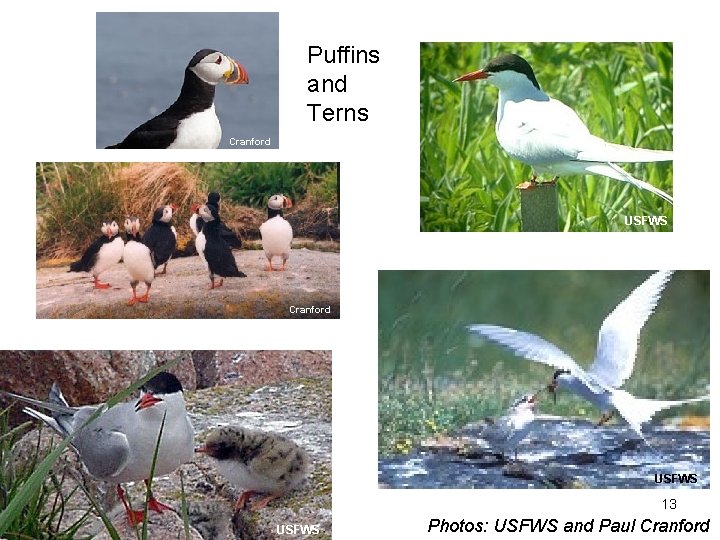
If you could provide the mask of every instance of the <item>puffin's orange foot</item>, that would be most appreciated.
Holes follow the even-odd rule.
[[[138,297],[138,301],[143,303],[147,303],[149,299],[148,293],[146,291],[146,294],[140,297]]]
[[[143,522],[145,515],[144,511],[138,510],[126,509],[127,517],[131,525],[135,526]]]
[[[131,306],[135,304],[139,300],[140,300],[137,296],[133,295],[133,296],[127,303],[127,305]]]
[[[210,290],[221,287],[223,284],[223,279],[221,278],[219,282],[220,283],[216,285],[214,281],[215,280],[212,280]]]
[[[104,283],[95,278],[93,283],[95,289],[108,289],[112,286],[108,283]]]
[[[266,271],[273,271],[273,268],[271,262],[268,262],[268,264],[265,268]]]

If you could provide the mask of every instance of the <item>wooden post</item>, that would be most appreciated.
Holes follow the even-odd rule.
[[[559,221],[558,205],[556,183],[554,182],[533,183],[527,182],[518,185],[521,197],[521,208],[522,230],[525,232],[557,232]]]

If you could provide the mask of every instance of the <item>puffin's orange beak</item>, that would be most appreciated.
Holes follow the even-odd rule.
[[[233,65],[233,69],[225,75],[225,80],[226,84],[249,84],[249,78],[248,74],[243,65],[238,62],[232,58],[228,57],[232,64]]]

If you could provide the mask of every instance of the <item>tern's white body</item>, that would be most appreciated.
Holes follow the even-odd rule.
[[[591,134],[586,126],[573,109],[561,102],[551,98],[539,88],[530,67],[523,59],[515,55],[504,55],[493,60],[482,70],[461,76],[456,81],[484,79],[499,89],[499,99],[496,127],[496,136],[503,149],[512,157],[532,167],[536,174],[550,174],[554,176],[585,174],[602,175],[632,184],[639,188],[647,190],[672,203],[671,196],[648,183],[634,177],[615,164],[623,163],[669,161],[673,159],[672,151],[663,151],[635,148],[607,142]]]
[[[586,372],[569,356],[554,345],[533,334],[493,325],[471,325],[467,327],[468,331],[484,337],[502,345],[521,357],[558,368],[555,379],[558,387],[565,388],[592,403],[605,413],[615,410],[626,420],[635,433],[644,438],[640,427],[662,409],[692,402],[707,400],[709,396],[680,400],[669,401],[638,398],[619,388],[632,374],[637,350],[639,334],[643,326],[656,307],[663,289],[672,275],[672,271],[661,271],[652,275],[615,308],[601,326],[595,360]]]
[[[89,473],[99,480],[116,483],[144,480],[150,476],[151,466],[162,422],[165,418],[154,475],[159,476],[172,472],[182,464],[192,459],[194,450],[193,429],[186,412],[182,392],[160,395],[162,400],[149,407],[137,410],[136,402],[121,403],[109,409],[85,427],[81,427],[97,409],[106,405],[85,406],[77,408],[68,407],[58,388],[54,384],[53,389],[61,399],[56,402],[41,402],[18,396],[22,400],[53,410],[55,414],[51,417],[29,408],[23,409],[27,414],[41,420],[63,435],[73,434],[72,443]]]
[[[535,411],[537,403],[532,395],[528,394],[518,399],[508,410],[506,414],[486,426],[481,433],[481,438],[486,442],[495,450],[505,454],[516,449],[519,442],[523,440],[532,427],[532,424],[535,419]]]

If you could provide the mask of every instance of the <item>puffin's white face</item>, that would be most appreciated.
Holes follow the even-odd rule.
[[[110,238],[118,234],[119,230],[118,224],[114,221],[110,222],[104,222],[101,228],[102,233]]]
[[[132,233],[132,228],[133,222],[132,218],[129,217],[125,219],[124,223],[124,227],[127,233],[133,234]]]
[[[281,194],[277,194],[270,197],[268,201],[268,207],[275,210],[279,210],[284,208],[288,208],[292,207],[292,202],[290,198],[285,196]]]
[[[202,219],[206,222],[209,222],[214,220],[215,219],[207,205],[203,205],[198,209],[198,213]]]
[[[236,61],[228,56],[218,51],[208,54],[195,65],[189,68],[192,71],[202,80],[208,84],[215,85],[222,82],[226,84],[249,84],[249,77],[244,67]]]
[[[162,221],[167,223],[172,219],[173,213],[173,207],[170,205],[166,205],[163,210],[163,214],[161,220]]]

